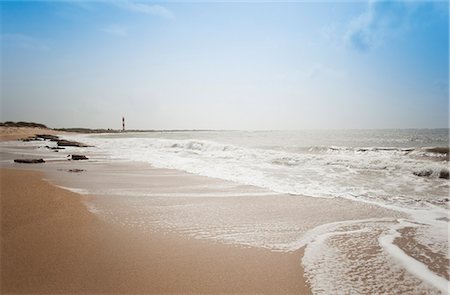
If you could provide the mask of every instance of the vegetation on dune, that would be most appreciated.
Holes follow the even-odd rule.
[[[48,128],[46,125],[38,123],[30,122],[25,122],[21,121],[17,122],[9,121],[7,121],[3,123],[0,122],[0,126],[9,127],[22,127],[41,128]]]

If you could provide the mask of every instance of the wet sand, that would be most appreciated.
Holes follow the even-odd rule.
[[[262,249],[238,247],[202,240],[189,239],[173,234],[153,232],[144,235],[140,232],[104,223],[86,209],[79,195],[53,186],[42,180],[43,174],[39,172],[1,169],[1,293],[30,293],[37,294],[60,293],[81,293],[85,294],[102,293],[165,293],[256,294],[309,294],[309,289],[304,279],[301,264],[302,250],[291,253],[278,253]]]
[[[68,150],[56,153],[26,145],[11,143],[1,150],[2,184],[1,191],[2,213],[2,293],[74,293],[89,294],[96,293],[187,294],[310,294],[310,286],[318,293],[330,294],[346,290],[377,290],[383,293],[432,293],[433,289],[399,268],[379,244],[378,238],[408,215],[374,205],[337,198],[332,199],[303,197],[275,193],[265,189],[197,175],[171,169],[159,169],[145,163],[113,161],[83,149],[78,150],[89,155],[90,161],[67,161]],[[424,250],[416,251],[418,245],[412,233],[393,241],[409,255],[426,264],[430,253],[423,257]],[[14,157],[38,155],[50,160],[43,164],[30,165],[13,163]],[[443,277],[448,278],[448,259],[432,259],[439,262],[431,268]],[[320,233],[303,248],[303,235],[323,225],[332,227]],[[348,257],[353,257],[350,265],[344,265]],[[70,187],[70,191],[56,186]]]

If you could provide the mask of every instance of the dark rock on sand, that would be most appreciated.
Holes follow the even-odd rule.
[[[88,160],[88,157],[87,157],[83,155],[71,155],[71,160]]]
[[[55,140],[59,139],[59,137],[54,135],[46,134],[36,134],[36,138],[41,138],[45,140]]]
[[[88,146],[84,144],[79,142],[66,140],[62,139],[58,140],[57,141],[58,146],[64,146],[81,147],[88,147]]]
[[[42,159],[15,159],[14,162],[19,163],[33,164],[38,163],[44,163],[46,162]]]
[[[448,154],[449,152],[449,147],[435,147],[433,148],[429,148],[425,150],[428,152],[430,152],[444,154]]]
[[[79,173],[85,171],[84,169],[70,169],[66,171],[74,173]]]
[[[19,139],[19,140],[25,142],[36,141],[43,140],[36,137],[28,137],[26,138]]]
[[[51,140],[58,140],[59,138],[58,136],[47,134],[36,134],[35,136],[31,136],[26,138],[20,139],[19,140],[27,142],[30,141],[34,141]]]
[[[449,179],[449,171],[445,169],[442,169],[439,174],[439,178],[448,179]]]
[[[46,146],[46,148],[53,150],[62,150],[66,148],[60,147],[54,147]]]
[[[428,152],[435,153],[444,155],[445,158],[448,162],[450,158],[449,147],[434,147],[436,148],[430,148],[425,150]]]
[[[416,171],[413,172],[414,175],[421,177],[427,177],[432,175],[433,171],[429,169],[426,170]]]

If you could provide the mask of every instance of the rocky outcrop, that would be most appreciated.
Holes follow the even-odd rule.
[[[87,157],[83,155],[76,155],[72,154],[71,156],[71,160],[88,160],[88,157]]]
[[[58,145],[63,146],[67,146],[84,147],[88,147],[88,146],[82,143],[74,141],[64,140],[66,139],[61,139],[57,136],[48,134],[36,134],[35,136],[19,139],[22,141],[38,141],[47,140],[55,142],[57,142]]]
[[[58,146],[82,147],[89,147],[88,145],[79,142],[62,139],[55,135],[47,134],[37,134],[34,136],[20,139],[20,140],[25,142],[32,141],[41,141],[48,140],[54,142],[56,142]],[[47,148],[52,149],[54,148],[51,148],[47,146]]]
[[[59,137],[55,135],[45,134],[36,134],[35,138],[40,138],[44,140],[55,140],[59,139]]]
[[[18,140],[26,142],[31,141],[39,141],[48,140],[55,141],[59,140],[59,137],[54,135],[46,134],[37,134],[34,136],[32,136],[25,138],[20,139]]]
[[[80,147],[87,147],[89,146],[82,143],[74,141],[64,140],[65,139],[60,139],[56,141],[58,146],[63,146]]]
[[[439,178],[448,179],[449,179],[449,171],[445,169],[442,169],[439,174]]]
[[[425,150],[428,152],[430,152],[444,154],[448,154],[449,152],[449,147],[435,147],[433,148],[429,148]]]
[[[74,173],[80,173],[86,170],[82,169],[70,169],[66,171]]]
[[[15,159],[14,162],[18,163],[33,164],[40,163],[44,163],[46,162],[42,159]]]
[[[66,148],[60,147],[56,147],[44,146],[47,148],[53,150],[62,150]]]
[[[413,174],[420,177],[431,177],[429,176],[438,177],[444,179],[449,179],[449,170],[444,168],[439,171],[439,174],[436,170],[433,174],[433,170],[431,169],[426,169],[418,171],[414,171]]]
[[[427,170],[415,171],[414,170],[413,174],[420,177],[427,177],[432,175],[433,171],[430,169],[425,169]]]
[[[42,139],[39,139],[33,136],[34,137],[30,137],[18,139],[21,141],[26,142],[41,140]]]
[[[447,161],[449,161],[449,157],[450,155],[449,151],[449,147],[436,147],[432,148],[429,148],[425,150],[428,152],[440,154],[442,154]]]

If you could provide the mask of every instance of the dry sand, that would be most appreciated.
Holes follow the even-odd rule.
[[[7,140],[15,140],[23,138],[25,138],[33,136],[37,134],[52,134],[52,135],[65,133],[64,132],[56,131],[51,129],[41,128],[18,127],[8,127],[0,126],[0,140],[4,141]]]
[[[82,203],[80,195],[55,187],[42,180],[43,173],[38,172],[1,169],[1,293],[31,293],[35,294],[64,293],[92,294],[97,293],[116,293],[165,294],[169,293],[250,294],[310,294],[309,289],[304,279],[300,261],[303,254],[302,250],[292,253],[277,253],[262,249],[236,247],[200,240],[191,240],[171,234],[135,232],[104,223],[86,209]]]
[[[238,191],[247,192],[248,188],[235,189],[236,185],[230,186],[221,181],[188,174],[176,170],[156,169],[148,165],[133,163],[129,165],[97,162],[84,162],[54,161],[34,166],[9,162],[16,154],[1,150],[2,166],[20,169],[38,169],[43,172],[4,169],[0,169],[1,225],[1,294],[74,294],[116,294],[120,293],[141,294],[311,294],[310,289],[305,280],[301,263],[303,249],[291,253],[273,252],[259,248],[246,248],[222,244],[209,240],[194,240],[175,233],[158,233],[154,223],[145,221],[146,227],[137,228],[99,220],[97,215],[90,213],[80,200],[100,203],[121,224],[134,219],[151,221],[158,214],[152,211],[152,202],[164,205],[180,202],[203,202],[201,197],[185,199],[179,197],[147,200],[145,215],[142,210],[131,210],[130,203],[141,209],[141,203],[133,199],[124,203],[110,194],[99,196],[82,196],[51,185],[42,179],[43,175],[56,184],[74,188],[134,190],[163,195],[192,194],[224,194]],[[389,217],[394,218],[405,218],[402,214],[362,203],[336,199],[297,198],[289,201],[288,211],[302,218],[300,228],[304,227],[305,220],[313,222],[319,218],[320,224],[342,220]],[[229,204],[243,206],[243,215],[247,209],[270,208],[263,212],[283,212],[287,210],[275,210],[281,198],[267,196],[256,207],[250,198],[218,198],[211,207],[204,207],[200,217],[209,212],[218,223],[219,230],[227,229],[224,221],[235,218],[226,209]],[[53,130],[33,128],[0,128],[0,140],[10,140],[45,133],[56,134]],[[427,252],[425,258],[417,248],[413,232],[407,234],[405,239],[397,239],[395,243],[409,255],[426,264],[428,257],[436,254]],[[448,260],[443,257],[438,264],[429,268],[448,279]],[[189,213],[188,221],[195,224],[197,211],[184,210],[182,217]],[[66,172],[74,168],[81,168],[84,172],[75,174]],[[179,216],[178,211],[172,210],[175,217]],[[164,221],[173,216],[165,214]],[[219,215],[225,211],[227,219]],[[290,196],[281,196],[285,200]]]

